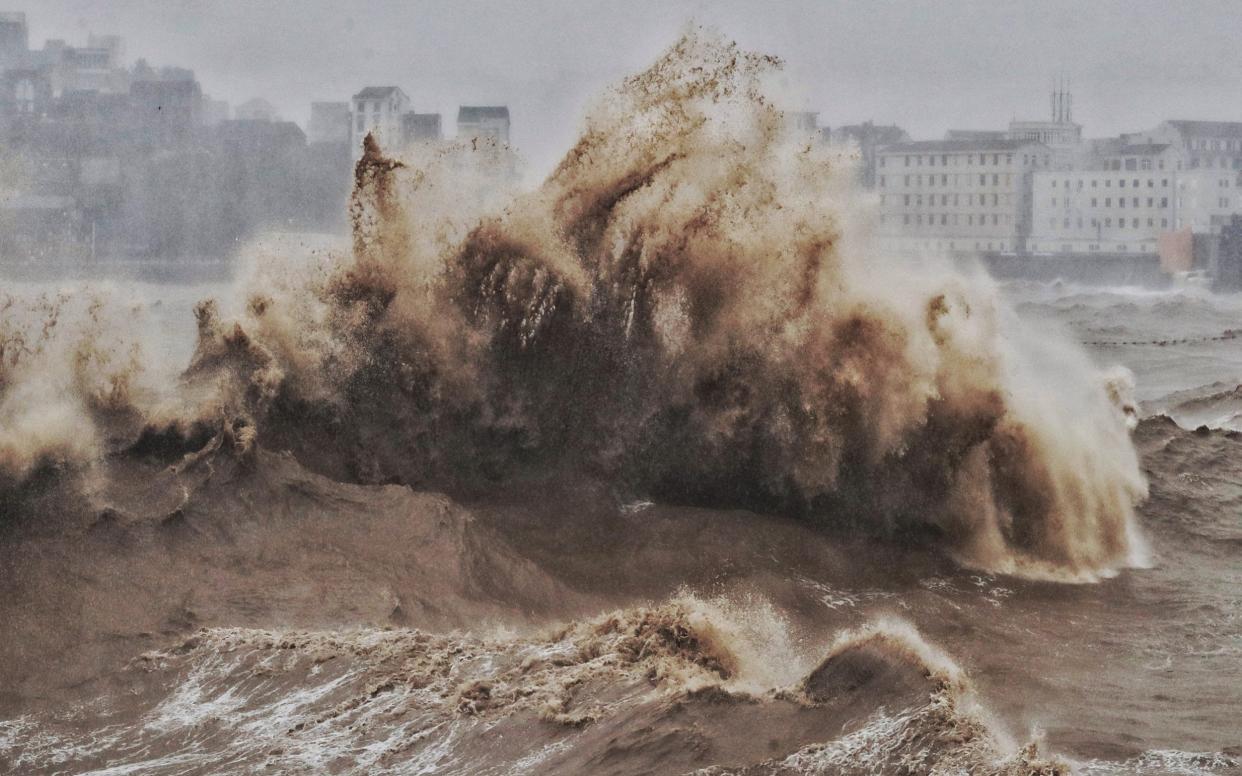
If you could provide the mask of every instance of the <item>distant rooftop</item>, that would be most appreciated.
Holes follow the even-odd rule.
[[[1043,144],[1028,140],[1015,140],[999,139],[988,136],[976,139],[930,141],[917,141],[892,145],[885,148],[881,153],[946,153],[980,151],[1011,151],[1035,145],[1042,146]]]
[[[1003,130],[982,130],[960,129],[951,129],[946,132],[945,140],[950,141],[966,141],[993,140],[1001,140],[1006,139],[1007,132]]]
[[[352,97],[355,99],[382,99],[390,96],[394,93],[403,93],[399,87],[393,86],[370,86],[364,88]]]
[[[472,123],[487,119],[509,119],[509,111],[507,106],[460,106],[457,119],[458,123]]]
[[[1242,137],[1242,122],[1206,121],[1182,120],[1171,120],[1166,122],[1182,133],[1190,135],[1203,135],[1217,137]]]

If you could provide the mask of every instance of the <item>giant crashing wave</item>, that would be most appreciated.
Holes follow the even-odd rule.
[[[352,254],[291,276],[285,264],[258,271],[239,314],[227,317],[210,300],[198,307],[199,339],[194,359],[174,385],[145,386],[136,358],[100,357],[97,344],[0,350],[0,491],[15,499],[25,479],[55,463],[88,461],[106,449],[288,449],[303,465],[339,480],[483,494],[499,485],[543,478],[594,478],[629,493],[670,502],[746,508],[801,516],[831,528],[941,542],[966,564],[1015,573],[1089,579],[1139,559],[1133,509],[1146,490],[1129,434],[1125,380],[1096,372],[1079,351],[1023,330],[984,277],[964,275],[930,260],[917,266],[880,255],[872,248],[866,200],[853,189],[851,163],[841,152],[799,139],[764,89],[780,63],[704,33],[690,33],[648,69],[613,88],[589,112],[582,137],[540,187],[495,204],[471,195],[507,151],[484,143],[389,158],[370,138],[355,171]],[[65,375],[56,394],[64,411],[49,417],[45,382],[52,352]]]

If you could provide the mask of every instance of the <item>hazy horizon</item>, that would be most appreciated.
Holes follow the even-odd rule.
[[[32,48],[53,37],[78,45],[91,33],[124,36],[126,59],[193,68],[205,93],[235,105],[257,96],[271,101],[285,118],[305,124],[311,100],[344,100],[364,85],[401,85],[419,111],[443,112],[449,132],[459,104],[508,104],[513,116],[513,141],[537,173],[547,169],[574,139],[587,101],[617,79],[646,65],[689,24],[708,25],[748,48],[783,57],[794,109],[819,111],[821,125],[870,121],[899,124],[917,138],[939,138],[947,128],[1001,128],[1012,118],[1045,118],[1053,77],[1064,74],[1071,80],[1076,118],[1091,138],[1145,129],[1166,118],[1242,120],[1242,109],[1226,104],[1230,82],[1242,75],[1242,56],[1228,34],[1242,22],[1242,6],[1216,0],[1201,0],[1178,16],[1156,2],[1082,4],[1060,0],[1039,5],[968,0],[947,8],[938,4],[786,2],[760,5],[739,2],[527,3],[499,6],[482,3],[369,3],[364,10],[325,0],[288,4],[256,4],[218,0],[168,3],[137,0],[100,5],[89,0],[46,0],[37,5],[13,3],[8,8],[27,12]]]

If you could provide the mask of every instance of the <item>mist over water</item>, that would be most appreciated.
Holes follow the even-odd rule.
[[[855,188],[850,154],[801,139],[769,95],[780,61],[694,31],[591,107],[581,137],[542,186],[519,193],[490,183],[512,159],[508,149],[476,144],[403,154],[367,142],[350,205],[352,246],[260,246],[233,287],[201,295],[184,346],[162,328],[189,324],[182,290],[144,303],[114,289],[18,290],[0,300],[0,483],[7,621],[0,657],[0,762],[29,772],[134,767],[149,773],[208,772],[221,761],[242,772],[819,773],[1070,773],[1226,773],[1238,767],[1226,710],[1238,704],[1238,682],[1213,682],[1242,645],[1236,583],[1237,521],[1191,522],[1242,496],[1226,431],[1183,432],[1182,417],[1230,417],[1228,391],[1145,394],[1144,379],[1178,368],[1137,350],[1110,353],[1073,344],[1087,329],[1134,326],[1127,304],[1161,322],[1168,306],[1194,305],[1227,319],[1230,301],[1169,295],[1153,301],[1046,286],[1009,288],[929,259],[913,268],[871,248],[869,203]],[[1205,493],[1184,478],[1187,461],[1208,461],[1215,484]],[[1140,623],[1157,614],[1179,630],[1154,633]],[[1194,725],[1178,716],[1209,697]],[[1191,632],[1192,652],[1173,646]]]

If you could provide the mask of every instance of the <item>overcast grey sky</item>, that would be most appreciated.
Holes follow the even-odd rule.
[[[899,123],[917,137],[939,137],[947,127],[1000,128],[1012,117],[1044,118],[1053,74],[1068,73],[1073,82],[1076,117],[1093,137],[1142,128],[1169,117],[1242,120],[1242,3],[1237,0],[1087,0],[831,1],[707,2],[703,0],[521,1],[171,0],[8,0],[10,8],[28,12],[33,46],[52,36],[82,43],[88,32],[122,34],[127,41],[127,58],[194,68],[206,92],[235,104],[259,95],[276,104],[287,117],[304,123],[312,100],[343,100],[364,84],[402,85],[419,111],[441,111],[450,127],[458,104],[508,103],[513,113],[513,139],[536,169],[545,169],[574,138],[585,101],[603,86],[651,61],[690,20],[710,25],[748,47],[783,56],[791,88],[803,95],[797,108],[817,110],[824,125],[870,120]]]

